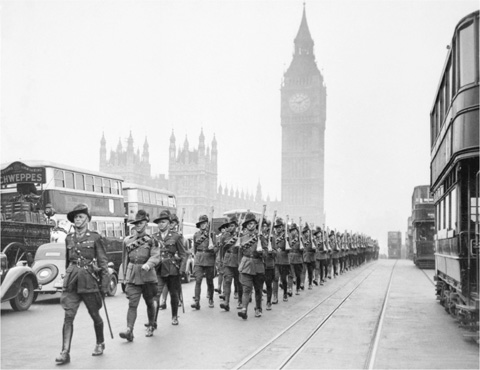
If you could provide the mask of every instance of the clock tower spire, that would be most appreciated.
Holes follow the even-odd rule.
[[[294,51],[291,63],[284,75],[281,87],[281,116],[282,138],[282,205],[285,213],[296,219],[300,216],[306,222],[318,224],[324,223],[324,156],[326,113],[326,89],[322,75],[317,66],[314,53],[314,43],[308,26],[305,5],[304,6],[300,26],[294,41]]]

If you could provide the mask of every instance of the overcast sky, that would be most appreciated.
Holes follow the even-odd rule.
[[[219,183],[252,192],[260,179],[264,195],[280,199],[281,161],[280,90],[282,77],[292,59],[293,41],[300,25],[303,1],[178,1],[38,1],[3,0],[1,7],[1,163],[31,159],[43,159],[98,170],[100,139],[104,131],[108,152],[116,147],[120,137],[124,143],[131,130],[135,147],[142,148],[146,135],[150,146],[150,159],[153,174],[168,173],[168,147],[172,128],[180,148],[187,136],[191,147],[197,147],[201,127],[210,146],[214,134],[218,142],[219,162]],[[414,186],[429,184],[429,114],[454,28],[460,19],[479,7],[478,1],[451,0],[447,1],[310,1],[306,2],[307,21],[314,41],[317,64],[324,76],[327,89],[327,106],[325,176],[325,197],[327,224],[332,228],[345,229],[366,233],[379,240],[384,252],[388,231],[400,230],[404,239]]]

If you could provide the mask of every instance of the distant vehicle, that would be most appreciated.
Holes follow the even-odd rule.
[[[20,261],[18,266],[9,267],[6,255],[0,251],[1,300],[1,302],[9,301],[12,308],[16,311],[24,311],[29,309],[34,299],[34,291],[38,286],[37,280],[31,268]]]
[[[430,195],[430,185],[415,186],[412,196],[412,213],[411,217],[412,233],[412,243],[413,261],[418,268],[429,268],[433,269],[435,267],[434,246],[434,235],[435,231],[434,220],[434,212],[435,214],[433,199]]]
[[[479,206],[480,181],[479,166],[479,38],[479,11],[475,11],[461,19],[455,28],[440,77],[438,88],[434,96],[434,101],[430,114],[431,145],[430,184],[435,206],[435,273],[437,298],[449,313],[460,321],[462,326],[472,330],[472,336],[478,340],[480,299],[479,294],[480,274],[479,247]]]
[[[388,258],[391,259],[400,259],[401,257],[401,248],[402,244],[401,237],[401,232],[399,231],[393,231],[395,232],[390,231],[389,233],[388,231]]]
[[[163,189],[159,189],[141,185],[123,182],[124,212],[127,215],[126,220],[127,222],[135,219],[136,212],[141,209],[145,210],[150,216],[150,220],[154,220],[161,212],[167,210],[173,214],[177,214],[177,209],[176,198],[173,192]]]
[[[63,279],[65,274],[66,264],[66,249],[64,243],[47,243],[38,248],[32,268],[38,282],[38,288],[34,289],[36,294],[53,294],[62,292],[63,284]],[[118,281],[118,273],[113,267],[113,262],[109,262],[108,266],[110,283],[108,292],[107,293],[108,296],[114,296],[116,293]]]

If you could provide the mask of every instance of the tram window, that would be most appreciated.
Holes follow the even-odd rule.
[[[95,177],[94,180],[94,191],[98,193],[101,193],[102,191],[102,178],[99,177]]]
[[[65,180],[66,188],[74,189],[74,174],[71,172],[65,172]]]
[[[445,197],[445,227],[446,229],[450,229],[450,194]]]
[[[467,84],[475,81],[475,56],[474,33],[474,25],[475,24],[471,23],[459,31],[458,55],[459,69],[459,87],[463,86]]]
[[[103,187],[104,193],[110,194],[111,192],[111,180],[105,179],[104,178]]]
[[[94,191],[94,183],[93,176],[86,175],[88,176],[85,177],[86,181],[86,190],[92,192]]]
[[[456,229],[457,221],[457,206],[456,187],[454,187],[451,192],[451,227],[452,229]]]
[[[76,173],[75,176],[75,188],[79,190],[85,190],[84,175],[83,175]]]
[[[59,170],[55,170],[55,176],[54,174],[55,182],[55,186],[58,187],[65,187],[65,184],[64,175],[63,171]]]

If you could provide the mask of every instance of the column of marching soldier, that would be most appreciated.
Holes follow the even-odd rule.
[[[306,278],[309,291],[315,286],[325,285],[326,281],[379,256],[367,250],[367,238],[361,235],[335,232],[306,224],[285,221],[274,213],[272,221],[266,220],[265,207],[259,220],[253,213],[247,212],[240,221],[236,216],[228,217],[219,228],[221,234],[215,235],[212,222],[213,208],[209,217],[202,214],[195,226],[199,229],[193,236],[195,291],[191,308],[200,309],[202,279],[206,277],[208,306],[214,308],[214,291],[218,292],[222,301],[220,308],[229,312],[233,282],[234,299],[238,300],[238,315],[246,321],[248,317],[248,306],[253,297],[255,317],[262,317],[262,296],[266,293],[266,310],[271,310],[273,305],[278,304],[279,287],[282,291],[284,303],[293,296],[294,286],[296,296],[304,289]],[[177,216],[164,210],[153,222],[158,224],[159,232],[153,235],[145,233],[150,217],[144,210],[139,210],[131,223],[135,230],[134,235],[124,238],[122,261],[126,295],[128,299],[127,328],[118,335],[132,343],[137,311],[141,296],[146,303],[148,320],[145,336],[151,337],[156,329],[159,310],[167,305],[159,300],[168,288],[172,314],[172,325],[178,325],[178,309],[181,304],[184,310],[181,280],[185,273],[187,257],[186,240],[181,233],[181,225]],[[74,232],[66,237],[66,268],[61,303],[65,311],[63,330],[62,351],[55,361],[60,365],[70,362],[70,350],[73,331],[73,324],[80,302],[84,302],[93,321],[96,337],[96,343],[92,356],[102,355],[105,348],[103,330],[103,321],[99,313],[109,284],[106,252],[102,237],[87,227],[92,218],[87,205],[79,204],[66,216],[74,225]],[[215,266],[219,275],[218,288],[214,289]]]

